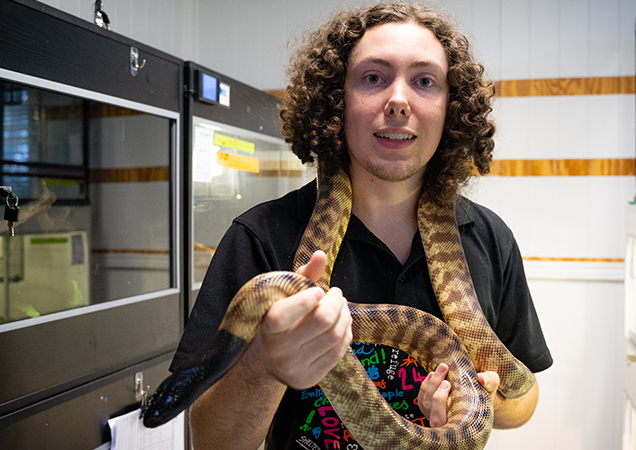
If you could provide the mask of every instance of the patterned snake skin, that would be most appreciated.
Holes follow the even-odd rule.
[[[474,291],[456,227],[453,207],[442,208],[421,201],[418,207],[418,221],[433,286],[445,320],[450,326],[431,315],[416,309],[399,305],[367,305],[350,303],[354,341],[389,345],[410,353],[429,373],[442,362],[450,366],[447,378],[453,387],[448,402],[447,425],[433,429],[421,427],[398,415],[383,398],[350,348],[342,359],[320,382],[320,386],[350,433],[366,450],[413,449],[457,450],[482,449],[488,440],[492,426],[493,416],[491,397],[478,382],[476,367],[481,371],[494,370],[501,378],[500,392],[506,397],[515,398],[527,392],[534,385],[534,376],[522,363],[516,360],[494,334],[483,315]],[[314,285],[309,280],[293,272],[272,272],[254,278],[244,285],[231,302],[218,331],[207,346],[180,366],[151,396],[143,412],[144,426],[156,427],[175,417],[218,380],[241,358],[266,312],[272,303]],[[336,256],[347,228],[351,210],[351,186],[347,174],[341,173],[320,183],[316,205],[295,257],[294,270],[308,262],[315,250],[323,250],[327,256],[327,271],[316,284],[327,291]]]

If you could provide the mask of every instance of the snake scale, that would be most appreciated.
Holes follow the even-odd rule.
[[[410,353],[429,373],[442,362],[450,366],[447,378],[453,387],[448,400],[447,424],[437,428],[425,428],[408,421],[393,410],[381,395],[350,347],[342,360],[320,381],[320,386],[350,433],[367,450],[409,449],[460,450],[483,449],[492,429],[493,415],[491,397],[477,381],[477,371],[496,371],[501,378],[500,391],[507,398],[520,397],[534,385],[534,375],[507,350],[491,329],[483,315],[472,284],[456,224],[453,205],[443,207],[420,200],[418,207],[418,223],[432,283],[445,322],[425,312],[401,305],[349,304],[352,317],[353,341],[389,345]],[[182,364],[164,381],[150,398],[142,412],[145,427],[156,427],[175,417],[226,373],[242,357],[269,307],[276,301],[315,285],[294,272],[271,272],[256,277],[245,284],[234,297],[218,330],[208,345]],[[351,211],[351,185],[348,175],[341,173],[320,182],[316,204],[294,259],[293,270],[308,262],[315,250],[323,250],[327,256],[327,271],[316,284],[325,290],[329,288],[332,269],[349,222]]]

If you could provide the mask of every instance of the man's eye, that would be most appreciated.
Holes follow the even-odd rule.
[[[375,74],[370,74],[372,75],[368,75],[367,80],[368,78],[368,82],[372,84],[376,84],[380,81],[380,77],[379,76]]]
[[[422,78],[420,79],[419,80],[419,85],[423,87],[427,87],[431,85],[432,84],[432,80],[429,78]]]

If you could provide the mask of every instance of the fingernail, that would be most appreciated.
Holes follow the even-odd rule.
[[[446,381],[448,380],[443,380],[441,384],[440,385],[441,388],[446,389],[450,388],[450,382]]]
[[[443,373],[447,370],[445,366],[439,365],[436,370],[436,373],[442,374]]]

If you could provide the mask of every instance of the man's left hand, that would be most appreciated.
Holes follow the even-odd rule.
[[[435,372],[429,373],[425,380],[422,382],[418,396],[418,407],[428,420],[432,428],[443,426],[447,421],[447,401],[451,388],[450,383],[445,379],[448,372],[448,366],[445,364],[440,364]],[[490,371],[491,372],[478,373],[478,381],[491,396],[493,403],[493,408],[496,409],[499,401],[497,390],[500,383],[500,379],[497,373]]]

